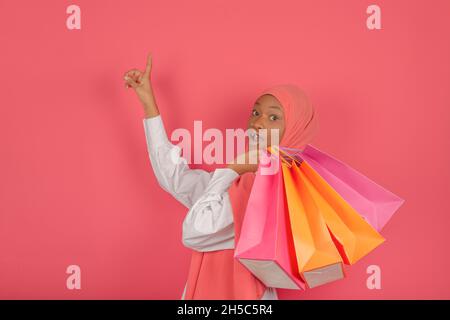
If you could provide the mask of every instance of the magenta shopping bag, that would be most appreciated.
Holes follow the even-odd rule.
[[[382,230],[391,217],[404,202],[404,200],[376,183],[365,176],[348,165],[336,159],[308,143],[303,151],[296,149],[281,147],[281,149],[289,153],[300,157],[305,161],[316,171],[372,226],[378,231]]]
[[[275,163],[280,167],[272,174],[262,174],[262,164],[259,165],[248,201],[239,239],[236,245],[234,256],[259,279],[268,287],[295,289],[305,289],[305,283],[301,278],[298,270],[290,226],[288,209],[286,205],[281,163],[274,155],[270,155],[271,166]]]

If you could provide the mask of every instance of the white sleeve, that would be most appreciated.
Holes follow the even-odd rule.
[[[183,244],[188,247],[194,250],[203,252],[227,249],[234,249],[235,245],[234,240],[234,233],[233,212],[228,192],[228,188],[239,175],[233,170],[229,168],[224,168],[215,170],[211,179],[202,195],[194,204],[186,216],[183,222]]]
[[[181,148],[171,143],[167,136],[162,118],[160,115],[150,118],[144,118],[143,121],[147,145],[147,149],[154,173],[161,187],[189,209],[202,194],[211,179],[212,173],[201,169],[191,169],[187,163],[186,159],[181,156]]]
[[[143,119],[149,157],[156,177],[161,187],[190,209],[183,222],[183,244],[187,247],[199,251],[210,251],[234,248],[234,234],[233,213],[227,190],[231,184],[240,174],[229,168],[217,169],[211,173],[200,169],[190,169],[186,160],[181,155],[181,148],[172,144],[168,139],[161,116],[153,117]]]

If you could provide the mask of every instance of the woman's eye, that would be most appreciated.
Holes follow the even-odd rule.
[[[270,120],[276,120],[279,118],[275,115],[271,115],[270,118]]]
[[[254,116],[258,115],[258,114],[257,110],[253,109],[252,114]]]

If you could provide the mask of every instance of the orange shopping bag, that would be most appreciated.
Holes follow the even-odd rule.
[[[293,161],[290,165],[282,161],[282,170],[284,182],[290,222],[299,272],[310,289],[345,277],[342,261],[341,257],[326,226],[325,220],[321,214],[321,203],[316,203],[315,199],[308,186],[304,176],[300,172]]]
[[[301,161],[299,166],[293,162],[293,169],[298,175],[314,201],[320,209],[320,212],[326,223],[331,233],[337,248],[346,264],[353,264],[373,250],[386,240],[353,208],[305,161]]]

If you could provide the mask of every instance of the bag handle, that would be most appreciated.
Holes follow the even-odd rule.
[[[284,163],[290,168],[292,167],[292,161],[290,162],[284,157],[286,157],[292,160],[298,164],[299,165],[301,164],[302,160],[297,159],[292,156],[287,152],[281,149],[281,147],[274,145],[275,146],[270,146],[267,148],[269,152],[275,155],[278,153],[282,156],[280,157],[279,157],[282,161]],[[292,149],[290,150],[294,150],[296,149]]]

